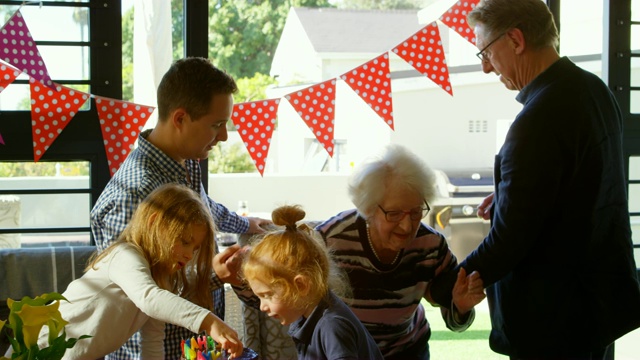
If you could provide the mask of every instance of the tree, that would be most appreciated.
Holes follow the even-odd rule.
[[[229,73],[236,79],[254,76],[255,73],[268,74],[270,70],[271,62],[289,11],[291,7],[331,7],[329,0],[219,0],[219,6],[210,6],[210,28],[209,41],[210,57],[215,64]]]
[[[122,93],[122,100],[129,101],[133,101],[133,38],[134,16],[134,8],[132,7],[122,15],[122,38],[123,42],[122,47],[122,82],[123,86]]]
[[[419,9],[424,8],[425,4],[433,2],[433,0],[342,0],[336,4],[339,9],[370,9],[377,10],[400,9]]]
[[[246,149],[242,143],[234,143],[232,144],[220,144],[214,147],[211,152],[208,159],[209,173],[249,173],[258,172]]]

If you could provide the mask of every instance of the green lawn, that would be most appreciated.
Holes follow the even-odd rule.
[[[434,360],[504,360],[509,358],[494,352],[489,348],[488,338],[491,327],[488,310],[485,301],[476,307],[476,317],[474,322],[469,329],[461,333],[456,333],[447,329],[441,316],[439,308],[433,307],[425,301],[423,301],[427,318],[432,328],[431,340],[429,341],[431,357]]]

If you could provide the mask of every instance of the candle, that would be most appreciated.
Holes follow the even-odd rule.
[[[198,336],[197,342],[198,342],[199,349],[204,351],[207,350],[207,340],[205,336],[203,335],[199,336]]]
[[[212,351],[215,351],[216,345],[215,341],[213,340],[211,336],[207,336],[208,349]]]

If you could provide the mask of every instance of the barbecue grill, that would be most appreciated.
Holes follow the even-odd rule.
[[[483,199],[494,191],[493,173],[492,169],[478,169],[458,170],[435,170],[438,195],[431,205],[431,210],[426,218],[426,222],[435,229],[446,236],[448,244],[458,261],[462,260],[477,247],[488,233],[490,228],[490,222],[476,216],[477,207]]]

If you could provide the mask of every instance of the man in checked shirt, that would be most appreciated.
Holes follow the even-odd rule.
[[[233,106],[233,93],[237,92],[236,82],[228,74],[212,65],[210,61],[203,58],[191,57],[175,61],[162,79],[157,91],[158,113],[158,122],[154,129],[142,132],[138,139],[138,147],[132,151],[102,192],[91,212],[91,230],[99,252],[116,240],[130,219],[136,207],[153,190],[166,183],[177,183],[187,185],[199,194],[210,209],[219,231],[234,233],[260,233],[264,231],[260,226],[272,223],[264,219],[239,216],[221,204],[215,202],[206,194],[201,179],[200,159],[206,159],[210,150],[220,141],[227,141],[226,125],[230,118]],[[226,265],[235,248],[217,255],[214,259],[214,276],[211,280],[211,288],[214,292],[214,313],[223,319],[224,313],[224,281],[237,285],[237,279],[231,276]],[[178,359],[181,353],[180,341],[194,335],[188,330],[168,323],[165,332],[165,353],[168,359]],[[119,350],[109,355],[105,359],[140,359],[140,337],[138,332]]]

